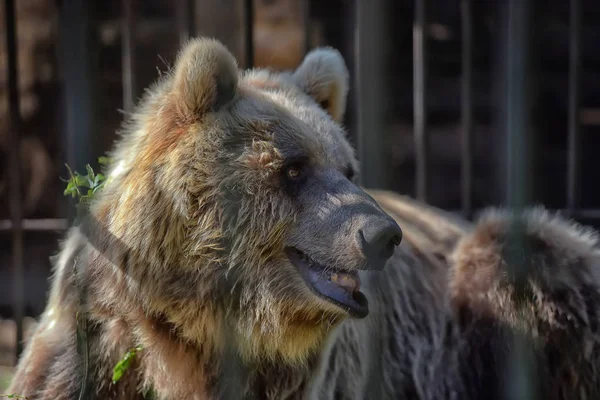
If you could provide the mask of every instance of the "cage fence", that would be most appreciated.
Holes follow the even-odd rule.
[[[417,199],[427,202],[432,200],[432,189],[437,183],[433,180],[429,110],[433,100],[430,89],[430,61],[437,48],[431,44],[432,27],[441,28],[429,19],[435,12],[436,3],[430,0],[404,1],[402,7],[383,0],[363,1],[356,0],[336,2],[340,7],[324,18],[344,19],[344,23],[335,27],[341,32],[337,41],[351,69],[352,85],[346,123],[360,159],[362,184],[369,188],[392,188],[398,178],[390,164],[388,147],[389,103],[399,89],[390,85],[391,70],[397,68],[390,59],[399,45],[390,33],[400,18],[398,9],[412,15],[402,17],[410,21],[412,43],[404,47],[412,48],[411,86],[400,87],[412,91],[411,118],[414,166],[411,193]],[[496,74],[498,134],[493,145],[494,154],[483,154],[501,165],[496,182],[496,203],[520,208],[536,200],[531,188],[537,178],[531,165],[536,150],[531,119],[534,100],[531,86],[535,70],[531,63],[535,45],[533,25],[536,4],[531,0],[502,0],[493,2],[498,11],[496,34]],[[91,17],[92,2],[84,0],[64,0],[59,3],[60,39],[58,61],[62,93],[62,143],[67,164],[80,169],[96,155],[99,118],[97,108],[94,68],[99,56],[89,35],[97,21]],[[7,87],[10,124],[8,138],[9,218],[0,220],[0,230],[11,235],[12,317],[16,322],[16,354],[22,351],[26,293],[24,255],[27,251],[24,236],[31,232],[61,232],[66,230],[73,218],[71,210],[62,218],[25,218],[23,208],[23,177],[20,171],[20,136],[22,120],[19,109],[17,25],[14,0],[4,0],[4,10],[7,63]],[[476,84],[476,20],[481,4],[473,0],[457,0],[449,3],[455,8],[458,24],[455,53],[459,54],[459,95],[455,98],[459,105],[459,133],[456,140],[459,144],[459,205],[453,210],[471,219],[478,209],[474,198],[477,148],[475,144]],[[568,13],[568,74],[565,190],[563,212],[574,218],[585,220],[600,220],[600,208],[582,207],[581,105],[582,47],[582,0],[570,0],[566,9]],[[131,112],[142,85],[137,77],[136,34],[140,2],[124,0],[120,3],[122,110]],[[194,16],[214,10],[219,4],[204,8],[203,1],[179,0],[172,3],[176,32],[170,46],[175,48],[189,38],[204,32]],[[239,55],[243,55],[243,67],[252,68],[256,57],[255,23],[257,14],[256,1],[244,0],[239,3],[237,34],[241,34]],[[317,1],[301,1],[303,54],[311,49],[311,29]],[[512,361],[526,369],[516,369],[514,398],[535,397],[526,386],[528,360],[521,360],[518,342]]]

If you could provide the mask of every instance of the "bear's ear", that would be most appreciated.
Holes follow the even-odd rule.
[[[208,112],[217,110],[234,98],[238,83],[238,72],[236,60],[230,52],[217,40],[202,38],[196,38],[189,41],[182,49],[178,55],[174,70],[174,76],[173,93],[176,98],[178,108],[185,116],[200,116]]]
[[[318,48],[308,53],[302,63],[294,73],[295,80],[302,90],[309,95],[327,111],[335,121],[341,122],[345,111],[348,88],[349,74],[345,63],[341,55],[337,50],[330,48]]]

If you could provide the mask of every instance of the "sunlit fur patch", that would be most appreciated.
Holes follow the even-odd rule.
[[[279,171],[283,164],[283,157],[279,151],[274,145],[273,141],[261,140],[253,140],[248,154],[242,155],[240,162],[252,171],[253,175],[248,177],[246,180],[249,184],[248,190],[252,190],[252,186],[263,186],[269,183],[274,184],[272,177]]]
[[[245,72],[241,83],[262,91],[274,91],[290,89],[296,87],[289,74],[284,73],[278,73],[265,70],[260,70],[257,69]]]
[[[265,310],[257,315],[258,320],[254,321],[249,319],[246,323],[242,321],[238,328],[238,337],[241,353],[244,359],[254,362],[260,360],[272,362],[276,361],[291,365],[302,365],[319,350],[328,334],[343,320],[344,314],[336,310],[335,312],[300,307],[297,298],[291,297],[287,299],[265,297],[259,300],[259,309]],[[265,311],[267,304],[270,310]]]

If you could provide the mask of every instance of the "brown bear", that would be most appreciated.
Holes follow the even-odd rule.
[[[510,382],[511,365],[502,364],[507,349],[517,348],[522,335],[534,360],[532,371],[548,381],[545,398],[566,398],[576,391],[593,397],[596,387],[598,281],[595,273],[598,257],[596,237],[575,225],[537,211],[520,215],[496,213],[474,225],[424,204],[386,192],[365,192],[356,184],[357,160],[340,124],[344,114],[349,76],[340,54],[329,47],[311,51],[295,72],[283,73],[257,70],[240,73],[231,54],[214,39],[193,39],[182,50],[173,68],[150,89],[125,125],[119,142],[115,147],[107,185],[95,195],[87,220],[70,231],[56,262],[50,298],[39,325],[20,360],[10,391],[34,399],[206,399],[233,398],[281,399],[290,398],[359,399],[415,398],[434,399],[495,398]],[[112,383],[113,368],[130,348],[140,348],[119,382]],[[511,250],[513,221],[525,226],[519,237],[533,249],[528,256]],[[523,263],[524,279],[506,276]]]

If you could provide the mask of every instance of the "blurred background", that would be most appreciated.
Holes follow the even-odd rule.
[[[26,335],[45,305],[50,268],[49,257],[57,252],[58,242],[73,216],[73,203],[62,194],[68,174],[65,163],[81,172],[111,147],[123,116],[147,86],[172,63],[180,44],[191,36],[206,35],[218,38],[233,52],[242,68],[267,67],[278,70],[295,69],[309,49],[327,44],[340,50],[351,72],[352,85],[345,124],[362,163],[362,177],[364,186],[392,189],[470,218],[487,205],[542,203],[596,227],[600,226],[600,160],[594,155],[600,144],[600,3],[595,0],[176,0],[2,0],[0,25],[0,227],[0,391],[14,364],[18,340]]]

